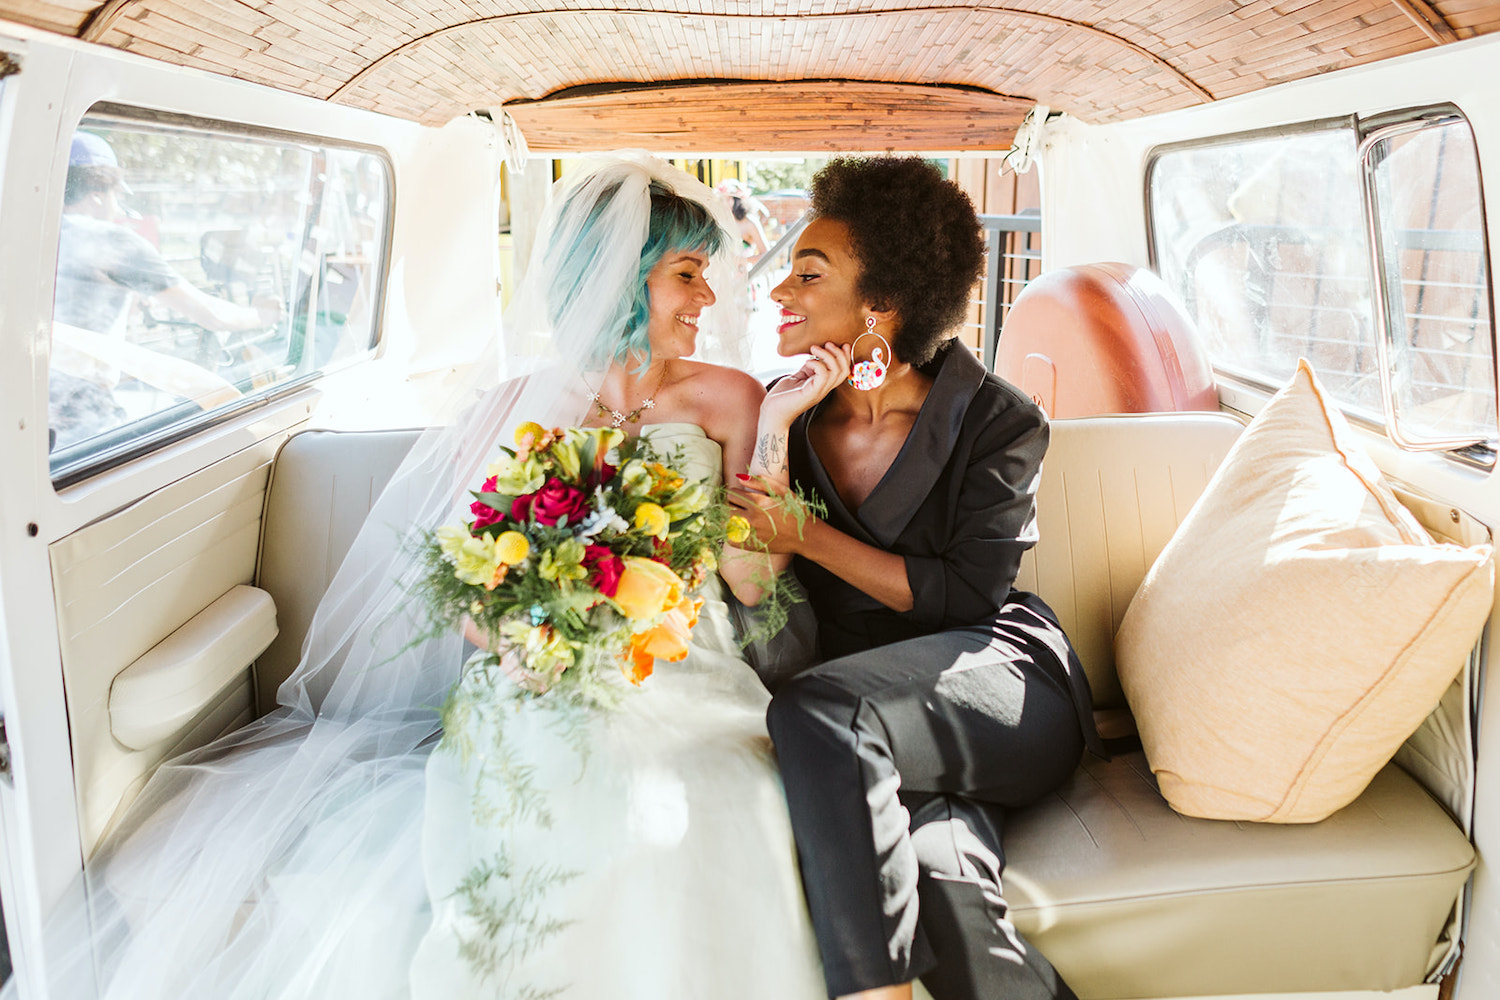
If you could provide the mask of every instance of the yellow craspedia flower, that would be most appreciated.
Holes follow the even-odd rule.
[[[511,565],[519,564],[526,558],[530,551],[530,543],[525,535],[513,530],[502,533],[495,541],[495,553],[501,562]]]
[[[726,537],[729,542],[737,545],[745,541],[750,535],[751,531],[749,523],[744,517],[737,514],[729,518],[726,527]]]
[[[525,421],[516,428],[514,438],[517,446],[530,449],[544,436],[545,430],[539,423],[532,421]]]
[[[666,511],[660,505],[650,502],[645,502],[638,506],[635,513],[635,527],[644,532],[659,539],[664,539],[669,531],[671,521]]]

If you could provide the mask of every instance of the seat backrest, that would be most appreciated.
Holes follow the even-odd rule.
[[[1165,284],[1149,270],[1122,263],[1099,263],[1052,269],[1028,284],[1011,308],[998,341],[995,371],[1034,399],[1053,418],[1066,418],[1118,413],[1218,410],[1218,401],[1211,370],[1195,328]]]
[[[1077,651],[1089,679],[1096,709],[1124,708],[1125,702],[1115,670],[1114,635],[1138,586],[1239,435],[1243,425],[1230,416],[1207,413],[1095,417],[1053,421],[1037,499],[1039,542],[1023,559],[1015,586],[1038,594],[1052,607]]]
[[[264,714],[276,706],[276,690],[299,662],[303,641],[316,608],[375,501],[419,435],[419,430],[363,431],[308,430],[292,436],[281,448],[273,464],[263,521],[257,584],[274,597],[279,633],[256,663],[257,714]]]

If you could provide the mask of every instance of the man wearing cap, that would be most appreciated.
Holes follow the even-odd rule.
[[[128,418],[110,391],[120,381],[119,352],[90,350],[92,334],[124,339],[132,293],[162,304],[202,327],[217,332],[263,329],[277,322],[282,314],[279,302],[245,306],[204,293],[176,272],[149,241],[119,222],[123,214],[118,196],[130,193],[113,149],[101,136],[80,130],[72,139],[61,223],[54,306],[54,345],[49,390],[49,410],[54,449],[83,440],[125,423]],[[143,348],[130,355],[139,359]]]

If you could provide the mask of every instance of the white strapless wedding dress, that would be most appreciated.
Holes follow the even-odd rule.
[[[768,695],[738,652],[722,601],[709,594],[685,661],[665,664],[613,712],[560,713],[545,699],[524,703],[497,697],[491,717],[464,734],[475,746],[501,746],[533,794],[522,811],[490,808],[459,756],[418,740],[429,715],[324,717],[309,721],[285,708],[158,770],[128,824],[94,860],[47,926],[50,996],[94,1000],[456,1000],[469,997],[584,1000],[821,1000],[825,993],[801,890],[784,799],[763,720]],[[719,477],[719,449],[695,425],[669,424],[649,431],[664,453],[680,446],[694,476]],[[15,979],[0,991],[0,1000],[16,997]]]
[[[474,713],[460,740],[472,749],[468,759],[444,745],[427,762],[421,854],[433,919],[410,965],[413,1000],[559,997],[568,1000],[822,1000],[826,993],[797,872],[793,840],[764,718],[769,695],[739,652],[723,601],[711,585],[686,660],[658,666],[638,690],[626,690],[617,709],[595,712],[562,709],[544,699],[501,703],[493,713]],[[720,448],[694,424],[662,424],[646,428],[660,454],[677,452],[688,476],[719,481]]]

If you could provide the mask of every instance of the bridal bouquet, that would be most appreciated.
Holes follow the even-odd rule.
[[[629,439],[617,428],[545,428],[529,421],[516,430],[516,448],[501,447],[471,505],[472,520],[439,528],[424,539],[426,576],[419,586],[437,627],[454,628],[467,616],[504,654],[487,658],[533,694],[564,687],[594,699],[605,693],[597,669],[604,664],[617,664],[634,685],[651,675],[654,659],[683,659],[702,599],[692,594],[717,567],[716,553],[725,541],[744,541],[749,524],[730,513],[713,485],[688,479],[641,438]]]

